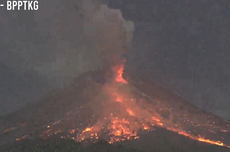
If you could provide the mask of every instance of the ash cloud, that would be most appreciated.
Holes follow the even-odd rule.
[[[1,39],[4,43],[0,52],[0,61],[9,66],[15,69],[16,73],[34,73],[40,76],[41,80],[46,81],[51,87],[64,86],[69,83],[78,75],[87,71],[92,71],[104,68],[114,63],[114,55],[118,55],[126,51],[127,46],[131,45],[134,28],[133,22],[125,20],[122,16],[120,10],[111,9],[99,1],[91,0],[79,0],[57,1],[46,1],[40,1],[39,11],[29,12],[4,12],[1,18],[3,32]]]

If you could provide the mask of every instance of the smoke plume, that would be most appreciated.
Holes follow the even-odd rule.
[[[10,16],[4,26],[5,32],[5,37],[1,37],[7,42],[12,44],[5,47],[8,48],[0,52],[0,61],[5,63],[9,66],[14,68],[21,73],[29,72],[38,74],[43,79],[53,86],[62,86],[69,83],[80,74],[89,71],[97,70],[114,64],[116,57],[125,52],[127,47],[131,44],[134,28],[133,22],[124,20],[120,11],[108,8],[107,5],[102,4],[98,1],[92,0],[74,0],[60,1],[56,1],[39,1],[39,10],[32,13],[24,12],[17,12],[8,13],[7,16]],[[11,32],[13,28],[15,30]]]

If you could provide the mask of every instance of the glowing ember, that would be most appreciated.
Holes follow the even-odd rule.
[[[82,132],[88,132],[92,130],[92,126],[91,128],[87,128]]]
[[[136,116],[135,115],[132,110],[128,109],[127,108],[127,112],[132,116]]]
[[[8,129],[7,129],[2,133],[6,133],[13,130],[18,129],[18,127],[13,127]]]

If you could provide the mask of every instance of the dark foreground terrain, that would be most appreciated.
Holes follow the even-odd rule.
[[[100,141],[87,147],[83,146],[81,143],[77,143],[72,140],[56,138],[53,138],[46,141],[44,140],[38,140],[34,141],[30,140],[24,140],[16,143],[12,145],[3,147],[1,150],[1,151],[20,152],[67,152],[114,152],[138,152],[138,150],[127,148],[124,147],[120,145],[116,146],[115,145],[111,145],[104,141]]]
[[[139,140],[127,141],[123,142],[114,144],[108,144],[106,141],[100,140],[98,142],[91,145],[85,146],[81,143],[76,142],[70,139],[62,139],[58,137],[52,137],[46,140],[28,140],[28,139],[16,142],[12,144],[0,147],[0,152],[229,152],[228,148],[216,146],[192,140],[188,138],[184,137],[172,132],[159,128],[156,130],[148,133],[141,136]]]

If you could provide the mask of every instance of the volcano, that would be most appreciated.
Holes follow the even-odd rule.
[[[49,139],[50,137],[57,136],[61,138],[68,138],[87,144],[93,143],[102,138],[112,144],[130,141],[141,141],[145,137],[141,138],[146,134],[159,134],[159,132],[170,134],[184,138],[202,143],[224,147],[229,151],[230,145],[230,125],[221,118],[194,106],[168,90],[143,77],[136,78],[124,71],[124,64],[115,65],[110,71],[97,71],[84,73],[80,76],[69,86],[63,89],[58,89],[46,95],[34,104],[32,104],[20,110],[0,118],[1,127],[0,142],[2,145],[25,139]],[[149,142],[154,139],[148,139]],[[153,135],[151,138],[155,138]]]

